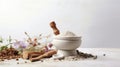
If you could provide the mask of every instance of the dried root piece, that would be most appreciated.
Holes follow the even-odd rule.
[[[30,58],[30,60],[31,62],[38,61],[43,58],[52,56],[53,55],[57,53],[57,51],[55,50],[51,50],[39,56],[34,58]]]
[[[50,27],[52,28],[55,35],[59,35],[60,33],[60,32],[56,26],[56,24],[53,20],[51,23],[50,21]]]
[[[46,52],[34,52],[24,51],[23,54],[23,59],[29,59],[30,58],[39,56],[45,53]]]
[[[42,54],[31,54],[30,53],[29,58],[34,58],[40,56]]]

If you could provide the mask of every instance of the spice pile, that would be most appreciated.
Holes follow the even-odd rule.
[[[91,54],[80,52],[77,50],[76,51],[79,57],[84,58],[90,58],[97,59],[97,56],[95,56]]]
[[[4,61],[6,58],[7,60],[20,58],[22,57],[20,53],[19,55],[19,52],[13,48],[6,48],[0,51],[0,60]]]

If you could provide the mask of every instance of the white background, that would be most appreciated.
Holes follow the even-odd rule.
[[[2,36],[5,38],[9,36],[10,35],[14,38],[18,39],[23,38],[25,37],[24,33],[25,31],[29,33],[31,34],[29,35],[37,35],[40,33],[52,33],[52,31],[49,26],[49,22],[54,20],[55,21],[56,21],[58,27],[61,31],[67,31],[67,30],[75,32],[77,35],[82,36],[82,40],[83,40],[81,47],[120,47],[120,5],[120,0],[0,0],[0,36]]]

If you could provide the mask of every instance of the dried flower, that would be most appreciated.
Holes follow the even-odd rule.
[[[13,43],[15,45],[13,47],[17,49],[19,48],[22,49],[27,47],[27,44],[25,42],[21,41],[17,41]]]

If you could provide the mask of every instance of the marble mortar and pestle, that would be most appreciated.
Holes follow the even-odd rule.
[[[81,41],[81,36],[76,36],[73,32],[67,31],[63,33],[59,33],[61,32],[58,30],[54,21],[53,20],[50,24],[51,28],[52,28],[55,35],[53,38],[52,42],[50,42],[54,45],[52,46],[55,46],[57,50],[57,54],[53,55],[53,58],[58,58],[70,56],[74,56],[77,55],[76,49],[80,47],[82,40]]]

